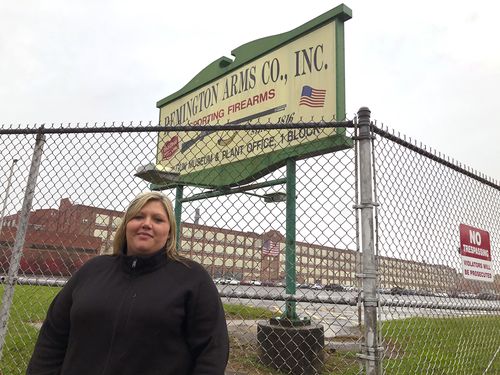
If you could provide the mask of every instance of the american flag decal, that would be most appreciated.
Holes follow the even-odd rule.
[[[269,240],[265,240],[263,243],[262,250],[262,255],[267,256],[278,256],[280,251],[280,246],[279,242],[277,242]]]
[[[326,90],[312,88],[312,87],[305,85],[302,89],[302,93],[300,98],[299,105],[302,105],[315,108],[319,108],[324,106],[325,99],[326,95]]]

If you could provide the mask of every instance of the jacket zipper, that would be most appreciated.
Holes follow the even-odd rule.
[[[112,354],[112,350],[114,345],[114,339],[116,332],[117,326],[115,326],[114,331],[112,335],[111,343],[103,370],[102,371],[102,375],[104,375],[108,373],[108,367],[110,359]],[[131,268],[134,272],[135,271],[137,263],[137,258],[136,258],[132,261]],[[124,296],[124,298],[121,303],[120,306],[120,310],[124,303],[125,302],[126,296]],[[133,272],[131,282],[132,284],[135,275]],[[130,286],[128,287],[131,287],[131,283]]]

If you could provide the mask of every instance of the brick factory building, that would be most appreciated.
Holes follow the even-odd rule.
[[[58,209],[40,209],[33,211],[30,215],[21,264],[21,273],[51,276],[69,276],[87,260],[96,255],[110,254],[115,231],[123,216],[123,212],[73,203],[67,198],[62,198]],[[282,283],[285,278],[285,236],[278,231],[272,230],[263,233],[245,232],[190,223],[182,223],[180,251],[183,255],[202,264],[214,278],[226,276],[242,280],[257,280]],[[296,242],[296,273],[298,283],[340,284],[346,286],[356,286],[361,254],[351,249],[341,249],[302,242]],[[477,288],[477,283],[467,281],[452,267],[387,257],[379,257],[379,287],[386,288],[397,286],[410,289],[438,291],[450,291],[458,289],[472,291]],[[10,256],[14,243],[19,214],[4,217],[4,225],[0,235],[0,273],[7,273]],[[499,283],[497,275],[495,284]]]

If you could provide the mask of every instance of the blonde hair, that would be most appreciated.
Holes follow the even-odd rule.
[[[181,261],[182,257],[178,254],[177,249],[176,232],[177,234],[176,222],[172,203],[169,198],[159,192],[153,191],[140,194],[132,200],[126,210],[122,220],[118,226],[115,235],[113,243],[113,255],[118,255],[127,249],[126,236],[126,227],[129,221],[139,213],[146,204],[152,201],[159,201],[163,206],[166,212],[170,227],[168,239],[164,247],[167,257],[171,259]]]

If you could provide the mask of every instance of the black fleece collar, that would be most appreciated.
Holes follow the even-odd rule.
[[[151,255],[141,256],[129,256],[122,254],[120,255],[121,261],[123,268],[127,273],[132,274],[142,274],[151,272],[159,268],[163,265],[167,263],[168,259],[166,254],[165,249],[162,249]]]

